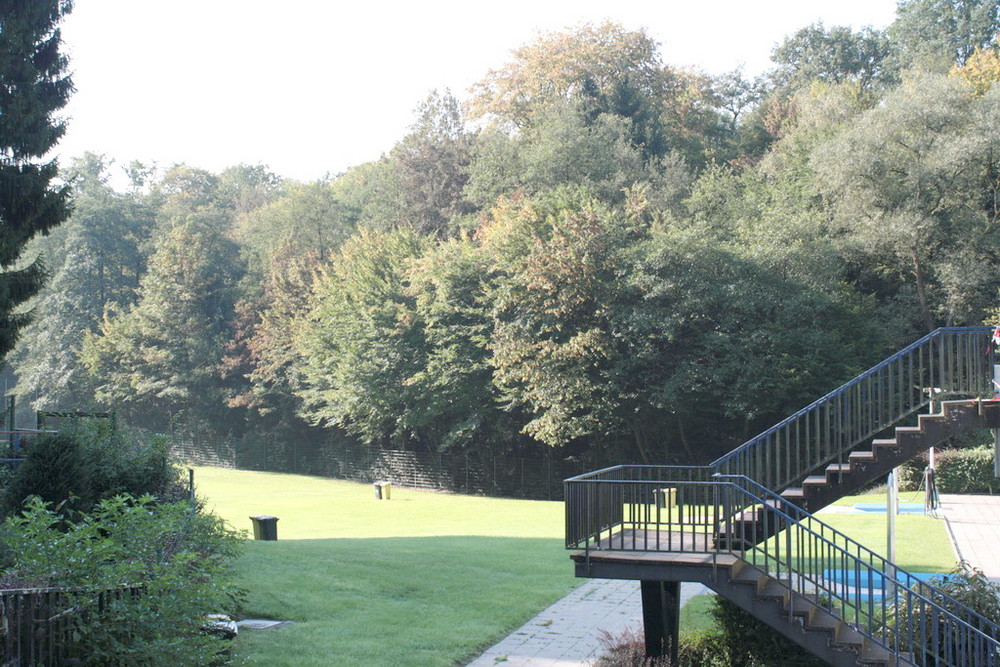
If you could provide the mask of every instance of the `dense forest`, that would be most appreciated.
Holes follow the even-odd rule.
[[[609,23],[544,34],[517,49],[462,98],[436,90],[418,105],[410,132],[385,156],[318,183],[290,182],[262,166],[238,165],[214,174],[193,166],[126,165],[129,187],[112,187],[118,165],[91,153],[64,167],[62,178],[73,187],[73,215],[26,254],[43,259],[50,278],[9,362],[20,403],[42,410],[112,410],[129,424],[158,431],[187,430],[234,438],[312,439],[427,451],[530,453],[554,446],[561,455],[653,462],[706,462],[937,326],[981,323],[996,316],[1000,278],[1000,91],[999,1],[904,0],[887,31],[808,25],[774,48],[772,70],[751,81],[738,70],[718,77],[665,64],[650,34]]]

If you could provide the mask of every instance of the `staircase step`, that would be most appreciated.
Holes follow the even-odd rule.
[[[825,470],[827,476],[849,474],[851,471],[851,463],[835,463],[827,466]]]
[[[827,631],[834,635],[843,621],[833,614],[821,608],[813,606],[814,611],[806,617],[805,627],[810,630]]]
[[[887,667],[894,667],[897,663],[897,658],[894,653],[866,639],[863,643],[858,659],[858,664],[865,665],[883,665]]]
[[[792,596],[792,602],[791,606],[793,615],[807,618],[808,619],[814,615],[819,609],[816,604],[817,596],[808,594],[794,593]]]
[[[856,650],[860,652],[864,644],[865,638],[860,632],[845,623],[841,622],[837,626],[833,633],[831,643],[836,646]]]
[[[805,478],[802,483],[804,489],[807,485],[812,486],[826,486],[828,483],[826,475],[816,475]]]
[[[769,576],[752,567],[746,567],[740,569],[735,575],[731,575],[730,580],[734,583],[750,585],[754,586],[756,590],[760,588],[763,579],[770,579]]]
[[[892,448],[894,449],[899,447],[899,444],[895,438],[891,439],[876,439],[872,441],[872,445],[873,451],[878,447]]]
[[[781,492],[781,497],[793,502],[795,501],[804,499],[805,495],[803,488],[799,487],[788,487]]]
[[[757,598],[767,598],[784,600],[790,592],[788,588],[769,576],[768,579],[763,585],[758,587]]]
[[[854,451],[849,454],[848,459],[851,465],[862,465],[874,463],[876,460],[876,454],[872,451]]]

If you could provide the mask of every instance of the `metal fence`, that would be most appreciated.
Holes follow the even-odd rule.
[[[552,448],[543,448],[541,456],[495,455],[480,453],[422,452],[372,448],[343,443],[296,441],[282,443],[175,435],[171,437],[173,458],[194,464],[239,469],[316,475],[362,482],[384,480],[403,487],[497,496],[561,501],[564,479],[593,468],[595,462],[560,459]]]
[[[128,586],[114,589],[98,590],[63,588],[0,590],[0,665],[57,665],[83,663],[74,639],[74,631],[81,621],[90,620],[103,613],[112,602],[141,595],[143,587]]]
[[[966,667],[1000,667],[1000,627],[947,595],[941,588],[906,571],[744,476],[706,476],[706,469],[682,469],[663,467],[619,466],[566,480],[567,549],[685,553],[734,554],[774,578],[780,585],[843,620],[876,643],[898,655],[900,664]]]
[[[775,492],[797,483],[813,471],[832,462],[844,462],[851,450],[934,401],[950,397],[991,396],[994,355],[991,342],[992,329],[988,327],[939,328],[871,369],[710,464],[718,473],[748,476]]]

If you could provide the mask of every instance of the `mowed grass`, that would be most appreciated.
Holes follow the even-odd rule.
[[[277,542],[249,541],[239,564],[240,577],[249,594],[243,617],[293,620],[295,624],[267,631],[244,630],[237,641],[237,656],[252,663],[274,665],[444,665],[462,663],[516,628],[578,584],[563,545],[563,503],[557,502],[509,500],[392,488],[391,500],[375,500],[372,485],[296,475],[196,468],[196,488],[208,507],[240,529],[251,531],[250,515],[279,516]],[[943,522],[922,516],[897,516],[897,561],[911,571],[943,572],[952,568],[956,561]],[[885,514],[823,514],[822,520],[879,553],[885,554]],[[682,631],[705,632],[711,627],[708,598],[695,598],[684,612]]]
[[[391,500],[375,500],[372,486],[322,478],[205,468],[196,468],[196,489],[208,507],[238,528],[251,529],[250,515],[277,515],[278,542],[249,541],[238,565],[242,584],[250,593],[242,616],[296,621],[293,625],[262,631],[244,630],[237,641],[237,656],[253,663],[272,665],[448,665],[462,662],[507,634],[576,586],[572,565],[562,544],[563,503],[485,498],[393,488]]]

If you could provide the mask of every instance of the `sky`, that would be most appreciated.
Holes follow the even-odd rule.
[[[759,74],[768,68],[770,52],[783,38],[816,21],[834,25],[886,27],[895,17],[896,0],[615,0],[506,0],[502,3],[438,0],[348,3],[343,0],[76,0],[76,7],[63,23],[63,39],[77,91],[63,112],[69,127],[56,152],[62,166],[87,151],[105,155],[121,167],[136,159],[165,168],[180,162],[217,172],[235,164],[263,164],[282,176],[306,182],[335,175],[354,165],[377,159],[407,133],[417,106],[433,90],[449,90],[462,101],[471,85],[510,60],[511,51],[546,32],[559,31],[587,22],[615,21],[630,29],[643,29],[660,44],[664,63],[719,74],[742,66],[747,75]]]

